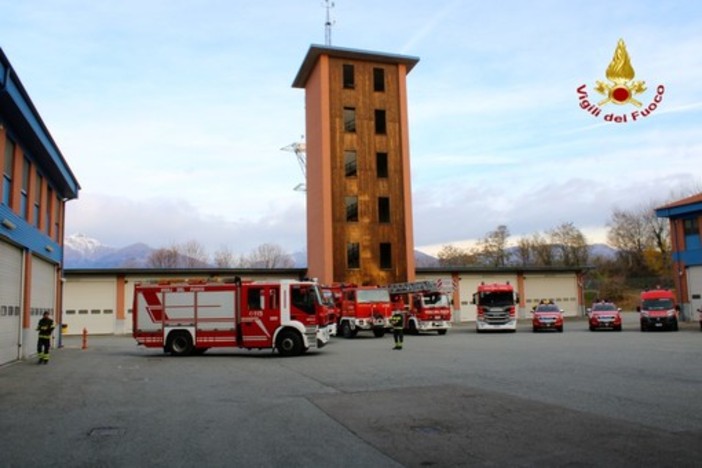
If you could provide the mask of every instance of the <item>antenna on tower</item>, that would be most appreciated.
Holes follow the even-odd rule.
[[[331,9],[335,6],[333,1],[325,0],[326,15],[325,30],[325,46],[331,46],[331,39],[332,27],[334,23],[331,18]]]
[[[280,149],[284,151],[294,152],[296,156],[298,162],[304,178],[306,179],[306,147],[304,142],[296,142],[284,147]],[[294,191],[305,192],[306,190],[306,185],[303,181],[293,188]]]

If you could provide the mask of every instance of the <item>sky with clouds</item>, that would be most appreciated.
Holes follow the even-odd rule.
[[[445,244],[463,245],[504,223],[514,237],[546,231],[564,222],[573,222],[593,242],[601,241],[613,208],[632,208],[701,187],[702,113],[702,3],[695,1],[574,1],[336,0],[333,10],[332,46],[415,56],[421,60],[407,76],[415,240],[416,248],[432,253]],[[291,85],[310,44],[325,44],[325,8],[322,0],[122,0],[114,3],[83,0],[0,0],[0,43],[83,189],[67,206],[66,234],[79,232],[116,248],[143,241],[155,248],[198,239],[210,253],[224,246],[237,253],[246,253],[263,243],[275,243],[290,252],[305,250],[305,195],[292,189],[304,180],[294,154],[280,150],[305,135],[304,91]],[[643,106],[602,104],[599,117],[580,108],[579,86],[596,105],[604,98],[594,90],[596,81],[607,81],[605,74],[619,39],[624,39],[638,81],[645,81],[648,89],[635,97]],[[657,89],[663,90],[653,111],[633,123],[631,114],[653,104]],[[606,114],[629,116],[626,123],[605,122]]]

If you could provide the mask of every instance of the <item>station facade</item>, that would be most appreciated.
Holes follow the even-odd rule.
[[[57,323],[61,321],[62,270],[65,205],[67,201],[77,198],[80,186],[4,52],[0,47],[0,166],[2,173],[0,186],[0,365],[36,354],[36,325],[44,312],[49,312]]]

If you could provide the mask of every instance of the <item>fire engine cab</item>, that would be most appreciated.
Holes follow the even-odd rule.
[[[372,331],[375,337],[382,337],[390,327],[389,319],[392,314],[392,307],[389,293],[387,289],[373,286],[358,286],[354,284],[345,284],[340,283],[322,287],[325,296],[331,296],[336,307],[337,319],[336,332],[345,338],[354,338],[359,331]]]
[[[389,284],[387,288],[393,298],[395,303],[402,304],[406,314],[404,322],[404,327],[409,333],[416,334],[423,331],[435,331],[440,335],[444,335],[451,327],[451,294],[453,290],[452,283],[426,280],[421,281]]]
[[[517,326],[517,306],[519,299],[512,286],[509,282],[503,283],[496,283],[486,284],[482,281],[473,295],[472,303],[476,305],[476,330],[478,333],[489,330],[506,330],[512,332],[516,332]]]
[[[289,280],[271,281],[242,281],[238,277],[231,281],[196,281],[139,283],[135,285],[133,308],[133,335],[138,344],[150,348],[163,348],[164,352],[177,356],[202,353],[210,348],[225,347],[277,350],[280,355],[287,356],[299,355],[311,348],[321,348],[329,341],[328,310],[322,301],[318,285],[314,282]]]

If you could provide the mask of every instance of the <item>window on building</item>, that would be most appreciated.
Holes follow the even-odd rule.
[[[373,68],[373,81],[374,91],[379,92],[385,92],[385,74],[383,68]]]
[[[376,109],[375,112],[375,134],[386,134],[386,110]]]
[[[53,237],[56,242],[60,241],[59,240],[60,215],[61,203],[61,198],[57,195],[55,198],[53,207],[54,213],[54,226]]]
[[[40,209],[43,187],[43,178],[37,171],[36,178],[36,188],[34,192],[33,220],[35,226],[38,227],[41,214]]]
[[[346,222],[358,222],[358,198],[355,196],[345,196],[346,216]]]
[[[390,223],[390,201],[389,197],[378,197],[378,219],[379,223]]]
[[[344,152],[344,157],[345,173],[346,177],[353,177],[357,176],[357,156],[356,151],[352,150],[348,150]]]
[[[377,178],[388,178],[388,157],[387,153],[383,152],[377,152],[376,155],[376,172]]]
[[[392,269],[392,258],[391,243],[380,243],[380,269]]]
[[[360,247],[358,243],[347,243],[347,269],[356,269],[360,268]]]
[[[48,235],[50,233],[51,223],[51,204],[49,201],[53,199],[54,195],[53,196],[53,191],[49,186],[47,200],[44,212],[45,219],[44,230]]]
[[[347,132],[356,132],[356,127],[355,108],[351,107],[344,107],[343,111],[344,129]]]
[[[12,180],[14,161],[15,144],[12,140],[8,138],[5,143],[4,162],[2,196],[2,203],[8,206],[10,206],[12,190]]]
[[[29,189],[30,171],[31,165],[30,161],[26,158],[23,159],[22,178],[21,192],[20,205],[20,215],[26,220],[28,216],[28,204],[29,202],[28,197]]]
[[[342,68],[343,68],[343,88],[348,89],[352,89],[355,87],[354,70],[354,66],[351,64],[344,64]]]
[[[683,220],[683,225],[684,235],[687,236],[695,235],[699,235],[699,229],[698,218],[689,218]]]

